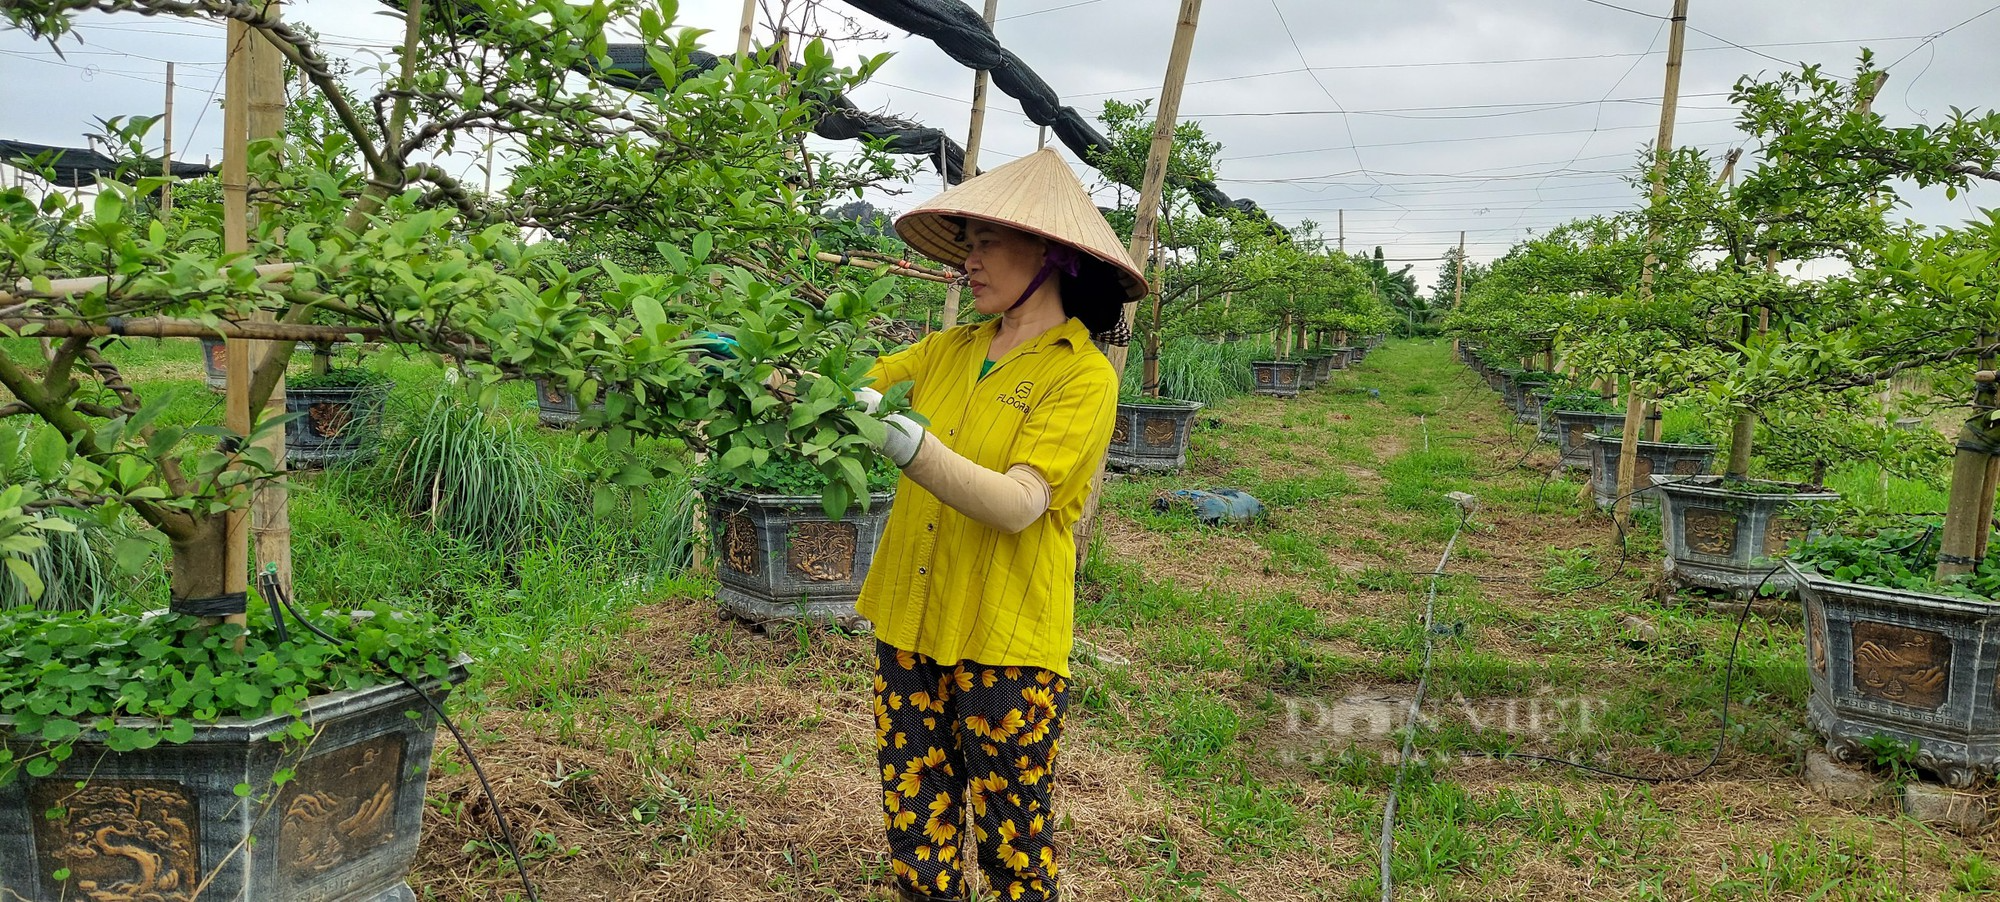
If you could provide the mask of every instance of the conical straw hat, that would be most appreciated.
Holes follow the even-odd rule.
[[[1115,269],[1130,301],[1144,297],[1148,289],[1143,275],[1130,261],[1125,247],[1062,157],[1052,149],[1045,148],[961,183],[899,217],[895,226],[902,239],[921,254],[955,267],[961,266],[970,248],[954,218],[967,217],[992,221],[1071,246]]]

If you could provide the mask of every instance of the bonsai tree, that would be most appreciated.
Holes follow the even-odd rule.
[[[262,208],[241,252],[225,252],[207,228],[165,229],[132,215],[160,180],[105,185],[91,201],[11,187],[0,194],[0,346],[1,421],[34,423],[27,445],[39,481],[0,489],[0,553],[12,574],[33,586],[21,559],[78,519],[131,528],[133,542],[166,548],[173,608],[200,612],[245,584],[240,522],[255,489],[279,471],[265,438],[285,423],[263,413],[298,342],[365,339],[447,356],[480,384],[541,374],[604,400],[605,482],[627,486],[661,474],[630,451],[640,437],[666,437],[707,455],[722,472],[748,474],[782,452],[797,452],[827,479],[822,498],[832,512],[867,494],[867,438],[883,428],[851,398],[873,344],[863,327],[889,292],[888,280],[814,289],[791,241],[812,231],[821,202],[876,169],[870,156],[846,165],[795,149],[817,114],[814,98],[860,82],[881,60],[844,70],[813,44],[786,71],[749,62],[704,71],[691,63],[696,38],[651,4],[617,0],[575,6],[515,0],[452,5],[447,16],[406,15],[408,49],[376,98],[357,104],[311,36],[246,5],[121,2],[18,2],[0,11],[11,25],[57,45],[86,10],[232,19],[272,46],[304,79],[331,126],[316,145],[277,138],[253,143],[248,161]],[[171,420],[167,395],[144,396],[125,379],[108,337],[218,335],[271,343],[244,392],[249,425]],[[489,131],[507,135],[533,163],[499,197],[482,196],[427,159]],[[114,713],[160,714],[162,707],[113,693],[60,718],[15,723],[18,737],[60,743]],[[668,89],[630,94],[578,73],[603,73],[613,30],[649,44],[648,66]],[[651,252],[627,264],[597,241],[616,227],[651,239]],[[272,695],[248,693],[199,710],[207,715],[268,712]],[[734,336],[731,354],[704,356],[718,330]],[[798,380],[782,398],[765,387],[780,373]],[[184,212],[191,224],[223,218],[198,204]],[[526,244],[528,229],[563,237]],[[196,621],[162,621],[168,635]]]
[[[1765,82],[1744,81],[1734,91],[1748,124],[1763,137],[1772,172],[1744,189],[1762,200],[1780,237],[1805,233],[1797,223],[1808,214],[1866,226],[1850,275],[1831,281],[1821,294],[1840,303],[1818,305],[1819,317],[1782,338],[1749,343],[1743,365],[1716,389],[1740,404],[1753,405],[1805,390],[1832,393],[1873,390],[1900,374],[1926,375],[1972,410],[1959,431],[1951,472],[1950,506],[1943,526],[1935,574],[1938,580],[1963,578],[1986,556],[1996,484],[1992,452],[2000,438],[2000,420],[1993,416],[2000,307],[2000,217],[1989,210],[1976,220],[1951,228],[1881,227],[1870,220],[1900,202],[1899,187],[1940,187],[1951,197],[2000,181],[2000,113],[1957,112],[1940,124],[1892,127],[1865,102],[1882,77],[1864,53],[1854,82],[1842,82],[1813,67]]]

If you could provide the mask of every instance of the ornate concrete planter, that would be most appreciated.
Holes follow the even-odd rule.
[[[218,392],[226,392],[228,357],[226,341],[218,339],[201,339],[202,357],[205,383],[210,390]]]
[[[1623,414],[1557,410],[1552,412],[1555,423],[1562,468],[1589,469],[1591,465],[1591,449],[1589,437],[1594,434],[1609,434],[1622,431]]]
[[[1954,788],[1965,789],[2000,769],[2000,685],[2000,604],[1844,583],[1786,562],[1784,566],[1799,588],[1805,611],[1810,719],[1835,759],[1852,762],[1872,759],[1864,743],[1877,734],[1918,745],[1917,764]]]
[[[405,686],[398,684],[318,696],[307,701],[300,719],[315,725],[316,737],[308,742],[278,741],[292,715],[198,725],[191,741],[128,752],[110,752],[97,734],[85,733],[67,763],[45,779],[25,775],[0,790],[0,898],[38,902],[65,900],[339,900],[343,902],[413,902],[415,895],[403,879],[417,855],[435,727],[429,708]],[[296,772],[281,788],[273,785],[277,771]],[[447,685],[428,689],[441,706]],[[239,783],[254,788],[247,799],[235,795]]]
[[[838,523],[825,516],[819,497],[754,494],[714,490],[704,492],[719,582],[717,599],[726,612],[765,629],[799,620],[831,622],[850,629],[867,626],[853,609],[894,501],[893,491],[873,494],[868,512],[853,507]]]
[[[1657,487],[1651,484],[1654,477],[1662,477],[1667,481],[1703,475],[1707,471],[1717,450],[1716,446],[1642,441],[1638,443],[1635,468],[1636,492],[1630,500],[1633,507],[1650,507],[1658,501]],[[1618,471],[1622,454],[1621,436],[1596,434],[1589,437],[1593,491],[1599,508],[1612,508],[1618,496]]]
[[[1194,414],[1206,406],[1198,402],[1171,401],[1160,404],[1119,404],[1107,462],[1113,469],[1159,472],[1171,472],[1184,468]]]
[[[1314,356],[1312,362],[1314,369],[1314,380],[1316,384],[1323,385],[1330,381],[1333,370],[1344,368],[1344,355],[1339,349]]]
[[[566,429],[575,425],[581,419],[581,410],[576,397],[568,392],[561,384],[538,377],[535,382],[539,423],[546,427]],[[603,406],[601,397],[591,405],[591,410],[601,410]]]
[[[285,397],[287,413],[303,414],[286,425],[287,464],[293,468],[310,468],[365,459],[377,451],[383,414],[392,383],[365,386],[288,389]]]
[[[1532,392],[1532,403],[1535,413],[1535,423],[1537,427],[1537,437],[1539,441],[1553,444],[1558,442],[1559,436],[1553,411],[1548,405],[1554,394],[1549,391]]]
[[[1535,381],[1521,382],[1518,402],[1515,408],[1517,423],[1540,426],[1542,404],[1552,395],[1542,389],[1545,383]]]
[[[1302,388],[1302,363],[1298,361],[1257,361],[1252,363],[1254,386],[1253,390],[1256,394],[1279,397],[1295,397]]]
[[[1732,485],[1718,475],[1688,479],[1656,479],[1655,491],[1660,498],[1666,574],[1674,583],[1726,591],[1741,597],[1759,590],[1786,596],[1796,587],[1789,572],[1778,566],[1786,548],[1795,540],[1808,536],[1814,528],[1810,504],[1837,501],[1838,493],[1773,483],[1743,482]]]

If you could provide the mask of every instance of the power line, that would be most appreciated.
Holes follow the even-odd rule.
[[[1606,127],[1599,129],[1581,129],[1517,133],[1374,143],[1359,145],[1365,148],[1400,147],[1430,144],[1495,141],[1502,140],[1583,134],[1595,131],[1614,131],[1658,128],[1653,123],[1640,125]],[[1346,150],[1345,146],[1245,155],[1219,158],[1217,163],[1223,163]],[[1733,117],[1691,120],[1681,123],[1690,126],[1708,124],[1733,123],[1737,120]],[[1626,154],[1621,153],[1579,158],[1584,159],[1599,159]]]
[[[1307,72],[1389,70],[1494,65],[1503,65],[1641,58],[1663,52],[1656,49],[1643,52],[1627,52],[1538,57],[1357,64],[1318,66],[1219,77],[1189,81],[1188,86],[1212,84],[1296,74]],[[1715,52],[1733,49],[1755,52],[1757,48],[1768,48],[1868,44],[1926,40],[1926,35],[1910,35],[1848,39],[1766,43],[1743,45],[1724,40],[1725,46],[1686,48],[1685,53]],[[1157,86],[1142,86],[1128,89],[1076,93],[1073,97],[1108,96],[1122,94],[1149,94],[1158,90]]]
[[[1370,115],[1410,119],[1448,119],[1491,118],[1547,112],[1580,107],[1619,104],[1657,105],[1662,101],[1655,97],[1606,98],[1595,100],[1511,102],[1354,110],[1299,110],[1224,112],[1201,114],[1188,114],[1186,118],[1242,118],[1326,115]],[[1444,112],[1473,110],[1510,110],[1506,112],[1456,116],[1410,116],[1405,114],[1416,112]],[[1730,96],[1728,92],[1705,92],[1681,95],[1696,98]],[[1728,110],[1731,106],[1708,107],[1683,105],[1683,109]]]
[[[1929,35],[1917,46],[1885,68],[1885,72],[1907,59],[1917,51],[1948,34],[1968,24],[1996,11],[2000,11],[2000,5],[1995,5],[1939,32]]]
[[[1060,6],[1041,9],[999,17],[995,22],[1004,21],[1066,10],[1103,2],[1103,0],[1080,0],[1082,1]]]
[[[1601,0],[1586,0],[1584,1],[1599,6],[1651,19],[1666,21],[1669,17],[1646,12],[1612,4]]]
[[[1351,120],[1346,114],[1343,106],[1312,69],[1312,63],[1306,56],[1277,0],[1270,1],[1284,31],[1298,56],[1302,65],[1306,67],[1308,75],[1341,114],[1343,125],[1349,139],[1350,151],[1355,159],[1357,167],[1373,181],[1380,182],[1370,173],[1359,151]]]

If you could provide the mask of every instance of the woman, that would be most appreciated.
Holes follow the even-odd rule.
[[[1010,901],[1056,899],[1058,875],[1049,791],[1067,703],[1076,559],[1073,531],[1111,436],[1117,401],[1116,375],[1091,339],[1120,325],[1122,304],[1147,290],[1112,230],[1059,155],[1046,149],[968,181],[898,219],[897,230],[919,253],[963,267],[978,311],[998,318],[945,331],[879,360],[870,374],[878,387],[912,382],[911,405],[930,425],[893,415],[882,448],[905,475],[856,609],[875,624],[877,742],[892,870],[906,899],[964,900],[961,823],[971,809],[980,867],[991,891]],[[881,396],[862,390],[871,405]]]

